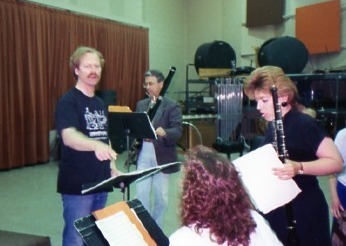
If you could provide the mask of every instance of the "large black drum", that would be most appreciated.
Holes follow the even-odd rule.
[[[301,73],[305,67],[308,61],[309,54],[307,49],[303,43],[299,40],[293,37],[285,36],[286,37],[273,38],[268,40],[263,43],[259,50],[257,58],[259,66],[269,65],[281,67],[285,73],[294,74]]]
[[[195,56],[195,67],[198,74],[199,72],[199,68],[231,68],[231,69],[236,67],[236,55],[234,50],[231,45],[226,42],[222,41],[214,41],[214,42],[202,44],[196,51]]]

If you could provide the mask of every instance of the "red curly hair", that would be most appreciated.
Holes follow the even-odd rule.
[[[219,244],[227,243],[227,245],[249,245],[250,241],[250,234],[255,231],[256,224],[251,215],[251,210],[253,206],[233,164],[227,159],[220,155],[215,151],[209,148],[202,146],[197,146],[188,152],[183,165],[184,169],[184,177],[182,183],[181,214],[182,225],[187,226],[195,224],[197,233],[204,228],[210,229],[210,239]]]

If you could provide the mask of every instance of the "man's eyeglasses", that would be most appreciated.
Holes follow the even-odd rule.
[[[146,88],[150,87],[156,84],[159,84],[156,82],[145,82],[144,84],[143,82],[143,87]]]

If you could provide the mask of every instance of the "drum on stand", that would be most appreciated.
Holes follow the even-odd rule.
[[[195,54],[195,67],[198,74],[199,72],[199,68],[228,68],[232,69],[236,67],[236,54],[234,50],[231,45],[226,42],[222,41],[213,41],[215,42],[207,43],[203,44],[198,47]]]
[[[284,72],[288,74],[294,74],[301,73],[305,67],[308,61],[309,54],[307,49],[303,43],[299,40],[293,37],[285,36],[286,37],[273,38],[268,40],[263,43],[258,52],[258,56],[257,57],[259,66],[264,66],[268,65],[277,66],[283,69]]]

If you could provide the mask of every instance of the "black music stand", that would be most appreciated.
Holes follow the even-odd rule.
[[[130,164],[129,166],[130,154],[130,138],[137,139],[157,139],[157,136],[148,116],[145,112],[137,113],[139,112],[109,112],[108,118],[109,124],[109,135],[110,139],[119,138],[126,138],[127,160],[126,159],[128,170],[129,173]],[[127,186],[128,198],[130,197],[130,190]]]
[[[110,138],[124,138],[124,137],[128,138],[145,139],[143,138],[152,139],[157,139],[157,136],[148,116],[146,112],[137,113],[139,112],[109,112],[108,118],[109,124],[109,134]]]
[[[138,170],[120,175],[112,177],[108,179],[98,183],[90,183],[82,185],[82,194],[88,194],[98,192],[102,192],[106,190],[111,190],[114,188],[120,188],[123,193],[123,200],[125,200],[125,189],[129,190],[130,184],[137,180],[141,178],[145,178],[147,176],[153,175],[161,171],[170,167],[176,166],[181,164],[181,162],[175,162],[153,167],[143,170]],[[129,191],[127,200],[130,200]]]
[[[109,124],[109,136],[111,140],[117,138],[125,138],[126,136],[127,142],[127,150],[128,152],[130,147],[129,144],[129,138],[140,139],[158,139],[154,128],[150,121],[149,116],[144,112],[139,113],[137,112],[109,112],[108,118]]]

